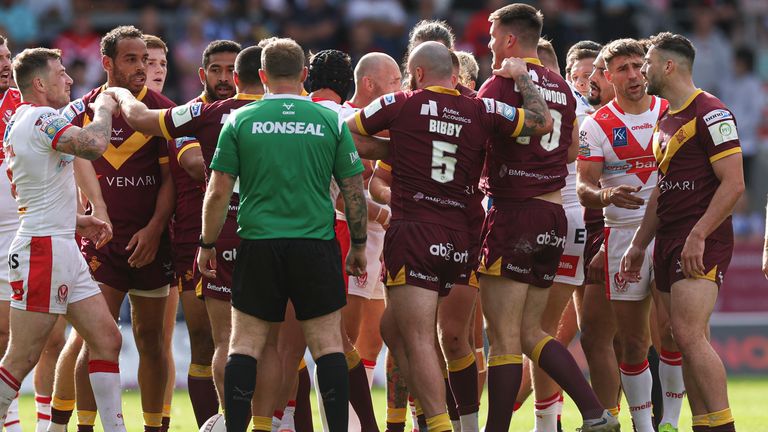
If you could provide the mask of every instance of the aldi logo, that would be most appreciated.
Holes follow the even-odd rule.
[[[613,128],[613,134],[612,147],[622,147],[628,145],[627,128],[624,126],[621,127]]]

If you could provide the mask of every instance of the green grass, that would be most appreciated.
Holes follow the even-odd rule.
[[[729,380],[729,396],[737,427],[741,431],[755,432],[768,430],[768,411],[765,407],[765,399],[768,388],[768,377],[757,377],[755,378],[742,378]],[[172,411],[171,431],[195,432],[197,428],[187,393],[179,391],[175,395]],[[135,391],[128,391],[123,394],[124,412],[129,432],[142,432],[142,424],[139,394]],[[529,400],[513,418],[510,430],[514,431],[529,432],[533,427],[532,402]],[[30,395],[23,395],[20,406],[23,427],[27,431],[33,430],[33,424],[35,417],[34,398]],[[563,415],[564,430],[573,431],[582,424],[576,406],[567,399]],[[382,432],[386,408],[385,393],[383,389],[375,389],[373,394],[377,417],[382,424]],[[690,431],[690,411],[685,403],[680,423],[680,431]],[[632,431],[629,414],[623,411],[621,415],[623,431]],[[484,396],[481,408],[481,424],[483,424],[487,407],[487,402]],[[316,409],[312,409],[315,414],[315,431],[321,431]],[[74,421],[70,424],[70,430],[75,430]],[[312,400],[316,400],[313,393]]]

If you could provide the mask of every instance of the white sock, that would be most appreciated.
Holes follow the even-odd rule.
[[[535,416],[535,432],[557,432],[557,417],[560,394],[559,392],[545,399],[535,401],[535,408],[534,412]]]
[[[121,390],[119,367],[117,363],[101,360],[91,360],[88,365],[89,371],[89,378],[104,432],[126,432],[122,411]]]
[[[4,368],[0,366],[0,424],[6,424],[8,421],[7,414],[8,416],[10,406],[17,400],[20,384],[19,380],[14,377]],[[18,411],[16,408],[16,419],[18,419]]]
[[[622,386],[629,406],[629,409],[636,432],[654,432],[652,421],[652,405],[651,401],[652,377],[647,360],[642,363],[637,365],[630,365],[623,363],[620,366]]]
[[[67,428],[66,430],[67,425],[52,423],[53,422],[49,423],[48,428],[46,432],[67,432]]]
[[[418,419],[416,412],[415,400],[411,397],[409,395],[409,405],[412,418],[412,429],[413,431],[417,431],[419,430]]]
[[[36,394],[35,398],[37,411],[37,419],[36,432],[46,432],[51,418],[51,401],[52,399],[50,395],[46,396],[44,395]]]
[[[278,430],[282,432],[295,432],[295,401],[288,401],[288,405],[284,408],[283,417],[279,425]]]
[[[282,420],[279,418],[273,415],[272,419],[271,428],[271,432],[278,432],[280,428]]]
[[[18,407],[18,393],[9,406],[4,426],[4,430],[7,432],[22,432],[22,427],[20,421]]]
[[[462,432],[462,426],[460,420],[451,420],[451,421],[453,432]]]
[[[462,415],[461,414],[460,419],[461,432],[479,432],[479,423],[478,412],[468,414]]]
[[[372,388],[374,372],[376,364],[376,362],[374,361],[362,360],[362,361],[364,365],[368,381],[369,387],[370,390]]]
[[[664,405],[664,412],[662,420],[660,424],[668,423],[677,429],[685,392],[685,385],[683,380],[682,367],[682,355],[678,352],[669,352],[662,349],[660,358],[659,369],[659,375],[662,389]]]

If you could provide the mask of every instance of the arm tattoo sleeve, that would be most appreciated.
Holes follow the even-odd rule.
[[[94,121],[83,128],[76,130],[72,133],[64,133],[61,137],[57,147],[60,151],[78,156],[85,159],[92,160],[98,159],[104,152],[110,140],[112,116],[108,110],[101,110],[95,113]]]
[[[362,174],[358,174],[354,176],[341,179],[337,179],[345,204],[345,212],[351,238],[364,238],[367,234],[367,202],[364,194]]]
[[[525,121],[520,135],[525,136],[540,134],[546,129],[549,115],[549,111],[545,101],[538,89],[531,79],[529,75],[525,74],[515,78],[515,82],[519,91],[523,98],[523,108],[525,111]]]

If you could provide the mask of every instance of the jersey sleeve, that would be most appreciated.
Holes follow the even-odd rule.
[[[86,108],[86,102],[83,98],[79,98],[72,101],[62,110],[61,114],[73,125],[81,127],[83,126]]]
[[[362,173],[364,169],[362,162],[355,147],[351,134],[346,124],[342,122],[342,128],[339,139],[339,144],[337,147],[334,164],[333,173],[334,178],[339,179],[350,177]]]
[[[603,142],[602,131],[593,118],[589,117],[584,120],[579,131],[579,145],[578,160],[598,162],[604,161]]]
[[[237,117],[234,112],[227,119],[220,133],[216,149],[212,158],[210,169],[228,173],[234,176],[239,176],[239,149],[237,139],[236,119]]]
[[[168,149],[169,157],[173,157],[178,162],[180,162],[182,155],[187,151],[194,148],[200,148],[199,142],[194,137],[180,137],[168,142]]]
[[[490,98],[481,98],[484,108],[482,117],[490,128],[490,129],[501,135],[517,137],[522,130],[525,119],[525,114],[524,110],[509,105]]]
[[[700,121],[702,121],[701,142],[711,164],[725,157],[742,151],[740,145],[736,123],[733,114],[727,109],[720,108],[712,110],[703,115]]]
[[[376,169],[380,168],[386,171],[391,172],[392,170],[391,161],[389,160],[378,160],[376,164]]]
[[[29,144],[39,151],[46,152],[51,149],[55,150],[59,139],[64,132],[73,125],[65,117],[51,108],[46,108],[38,111],[35,123],[35,133],[41,139],[35,139]]]
[[[201,102],[194,102],[188,104],[161,110],[159,116],[160,127],[163,133],[164,137],[168,140],[185,136],[195,136],[196,131],[199,126],[201,115],[206,106]]]
[[[355,121],[360,133],[366,135],[373,135],[389,128],[398,116],[407,99],[406,93],[398,92],[385,95],[375,100],[362,110],[358,111],[355,115]]]

